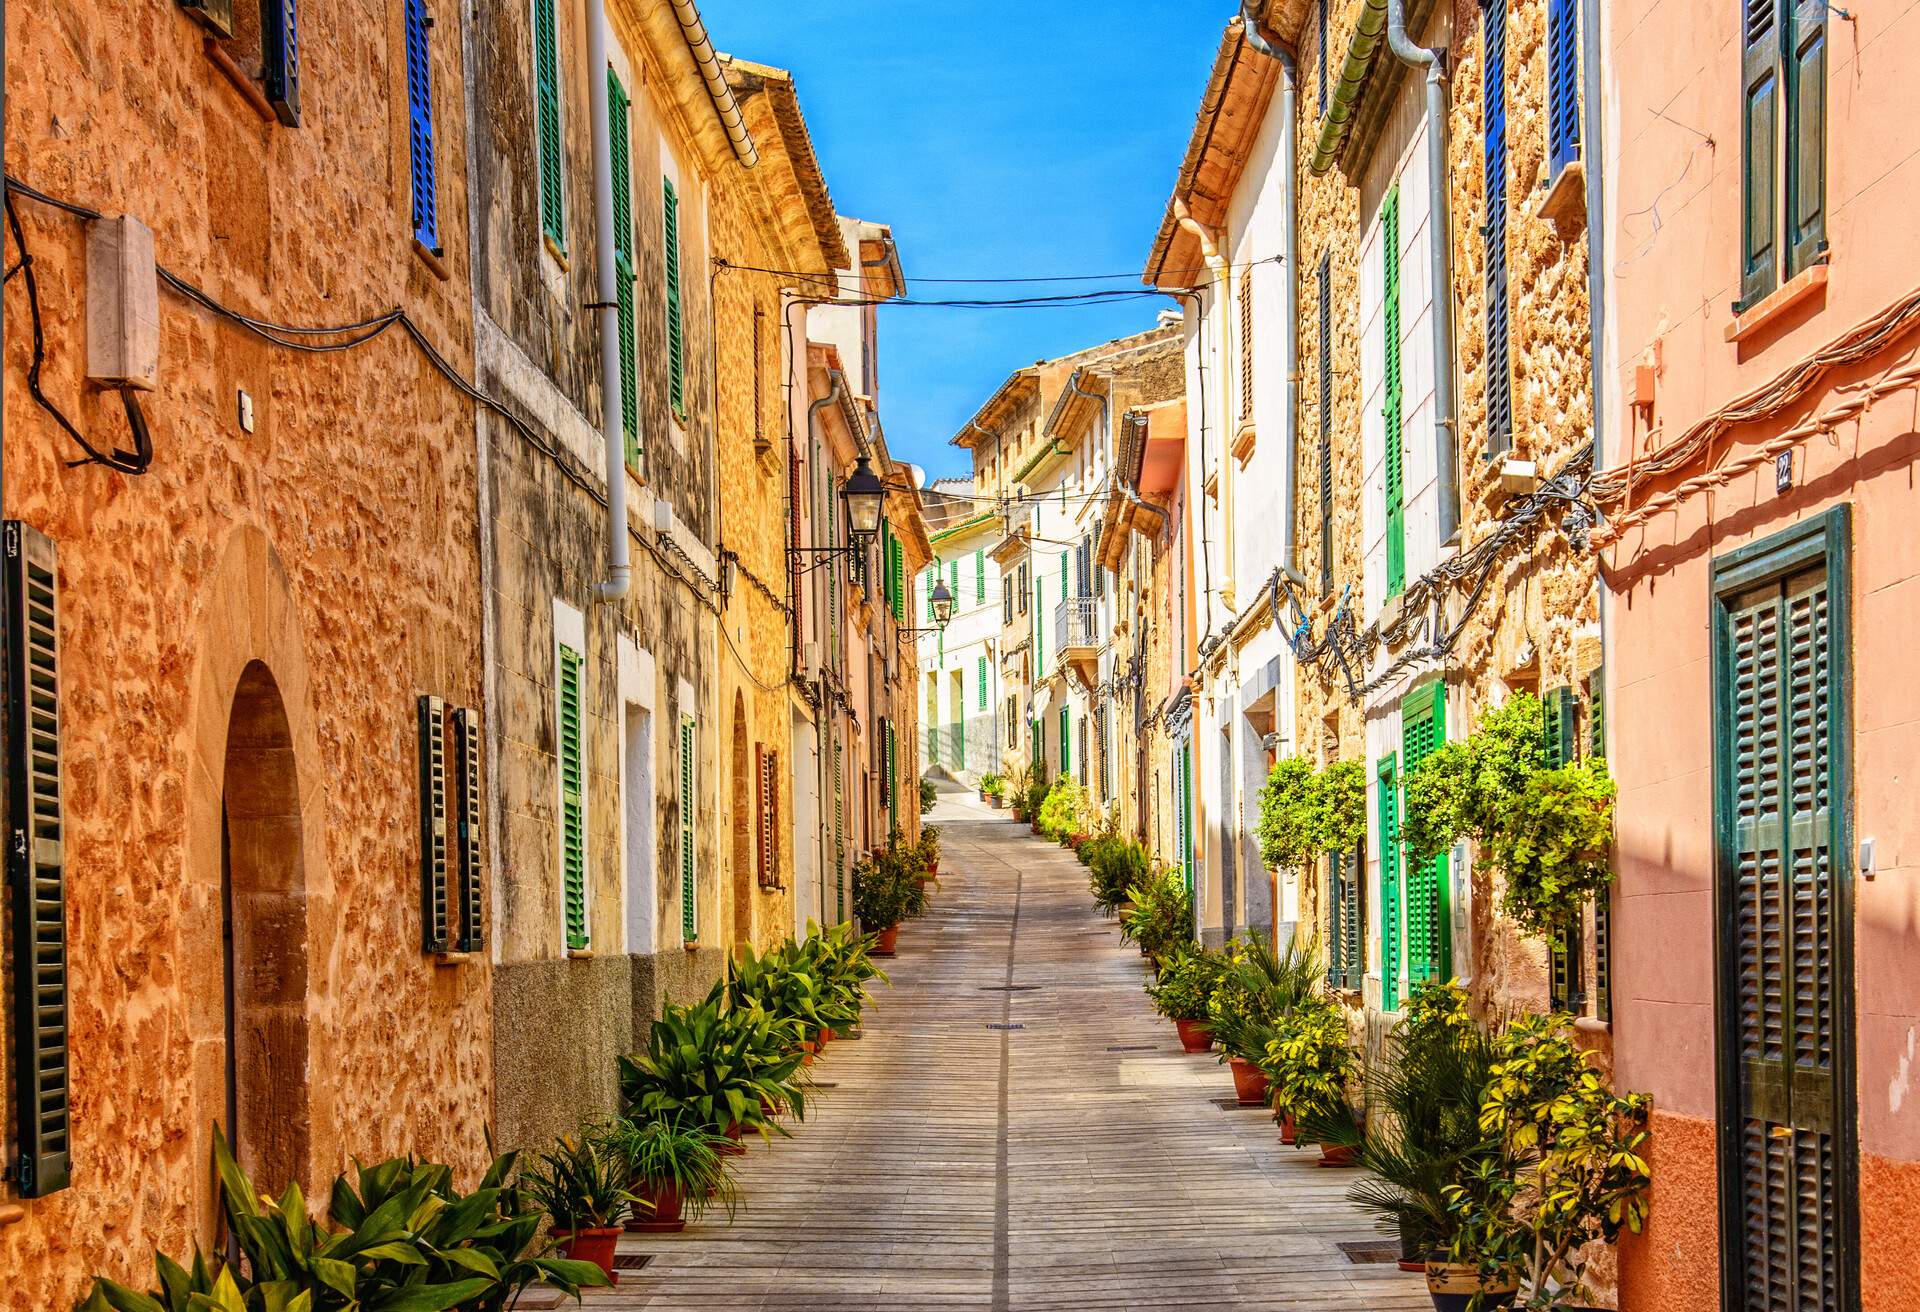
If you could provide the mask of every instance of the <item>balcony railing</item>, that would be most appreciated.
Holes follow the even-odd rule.
[[[1097,599],[1093,597],[1068,597],[1059,602],[1056,609],[1056,650],[1064,654],[1074,648],[1090,648],[1098,646],[1096,630]]]

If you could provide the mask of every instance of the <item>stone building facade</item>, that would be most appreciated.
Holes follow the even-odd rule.
[[[224,35],[178,4],[112,8],[58,2],[8,14],[7,172],[99,221],[17,191],[8,200],[31,264],[45,351],[41,390],[110,465],[95,463],[25,385],[34,346],[22,269],[6,286],[7,563],[34,603],[10,619],[43,691],[41,733],[20,744],[38,781],[35,844],[17,846],[45,902],[32,936],[12,935],[5,967],[9,1050],[23,981],[64,993],[65,1034],[39,1011],[33,1079],[0,1092],[0,1285],[10,1308],[71,1307],[92,1271],[145,1280],[155,1247],[182,1256],[216,1243],[210,1126],[224,1124],[263,1189],[298,1181],[312,1198],[350,1159],[410,1152],[476,1169],[493,1098],[490,953],[457,951],[461,937],[491,940],[496,914],[482,878],[472,919],[454,916],[443,954],[431,949],[422,871],[422,698],[436,698],[452,820],[460,818],[458,746],[487,722],[482,669],[482,564],[471,409],[420,346],[464,378],[473,366],[460,28],[452,22],[419,33],[433,169],[410,157],[405,17],[399,1],[369,10],[312,0],[298,65],[263,57],[256,8]],[[244,328],[232,315],[303,328],[373,321],[397,307],[407,318],[351,348],[316,355],[285,343],[349,342],[367,328],[296,338]],[[152,441],[142,448],[119,390],[128,380]],[[482,868],[449,850],[442,876]]]

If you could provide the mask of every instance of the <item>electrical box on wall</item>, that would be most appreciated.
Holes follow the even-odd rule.
[[[87,312],[88,376],[91,381],[108,387],[150,390],[156,385],[159,339],[158,288],[152,231],[130,215],[92,220],[87,227]]]

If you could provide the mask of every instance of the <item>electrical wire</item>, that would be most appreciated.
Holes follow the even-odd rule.
[[[936,277],[919,275],[907,276],[905,282],[944,285],[1041,285],[1134,280],[1141,280],[1140,270],[1106,274],[1072,274],[1017,276]],[[837,286],[837,278],[807,271],[735,264],[720,260],[715,261],[740,270],[821,282],[832,281]],[[1274,255],[1227,266],[1232,271],[1241,271],[1262,265],[1284,263],[1284,255]],[[1167,276],[1209,275],[1214,271],[1204,268],[1162,271]],[[1151,292],[1160,296],[1167,293]]]

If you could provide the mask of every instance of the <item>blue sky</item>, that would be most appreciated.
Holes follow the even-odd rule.
[[[1238,11],[1234,0],[948,0],[701,0],[701,10],[718,49],[792,70],[830,189],[840,212],[892,225],[914,297],[989,297],[1084,290],[1086,285],[1003,287],[914,283],[914,279],[1120,273],[1127,276],[1099,286],[1134,288],[1177,172],[1224,23]],[[1151,325],[1167,298],[1095,306],[1001,311],[901,306],[880,311],[882,420],[892,450],[938,477],[967,473],[965,454],[947,442],[1011,370]]]

